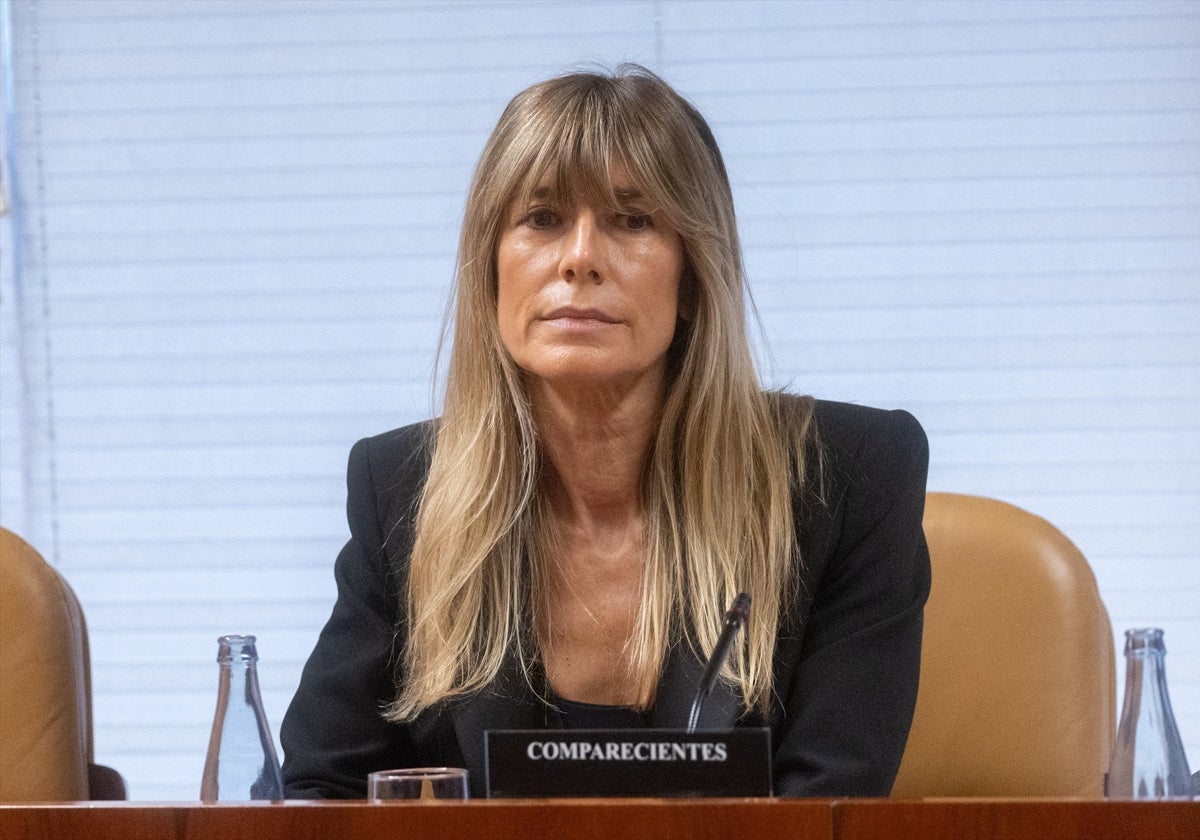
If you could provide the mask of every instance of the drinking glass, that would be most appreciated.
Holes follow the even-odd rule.
[[[368,775],[368,797],[371,801],[436,799],[449,800],[466,800],[468,796],[467,778],[469,772],[463,768],[441,767],[409,768],[378,771]]]

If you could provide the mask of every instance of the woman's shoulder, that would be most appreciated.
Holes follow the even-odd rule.
[[[438,421],[434,419],[428,419],[396,428],[360,439],[353,448],[368,450],[374,458],[401,458],[410,454],[413,450],[430,448],[436,436]]]
[[[353,534],[367,545],[367,556],[388,555],[393,563],[402,563],[411,551],[413,523],[429,467],[433,443],[436,436],[436,421],[425,421],[361,439],[351,449],[347,473],[347,512]]]
[[[361,439],[352,447],[349,460],[349,481],[369,480],[378,492],[385,492],[390,489],[420,485],[427,473],[437,431],[437,420],[426,420]]]
[[[922,486],[928,463],[928,442],[923,427],[910,412],[898,409],[884,409],[834,401],[813,400],[813,440],[820,453],[820,460],[828,477],[840,476],[861,487],[873,485],[882,489],[897,483],[907,484],[919,476]]]
[[[843,402],[815,399],[812,403],[813,418],[816,431],[826,446],[834,446],[840,449],[856,449],[866,437],[874,437],[877,443],[887,443],[902,449],[925,448],[927,444],[925,433],[921,425],[911,413],[902,409],[885,409]]]
[[[827,400],[781,392],[770,392],[769,396],[778,414],[786,418],[790,427],[802,426],[805,430],[807,438],[824,448],[836,452],[858,451],[867,439],[878,445],[904,450],[921,450],[927,447],[925,432],[914,416],[905,410],[890,410],[850,403]]]

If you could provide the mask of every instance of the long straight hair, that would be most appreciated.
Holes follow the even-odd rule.
[[[722,674],[739,688],[746,709],[767,710],[772,689],[772,661],[777,628],[797,582],[798,553],[790,501],[804,479],[803,455],[811,417],[811,401],[762,392],[746,335],[746,292],[731,189],[717,144],[701,115],[666,83],[642,67],[624,66],[615,73],[574,73],[533,85],[510,101],[485,147],[468,195],[459,249],[452,339],[442,420],[416,520],[416,536],[403,591],[403,658],[397,673],[397,696],[386,712],[393,721],[409,720],[433,705],[480,690],[497,677],[506,657],[514,653],[536,693],[545,691],[534,676],[548,622],[548,595],[555,561],[540,483],[541,453],[521,372],[502,345],[497,324],[497,247],[511,204],[548,182],[559,195],[581,195],[616,206],[610,176],[616,165],[679,233],[685,246],[685,269],[681,284],[681,318],[668,355],[665,403],[639,489],[646,550],[641,603],[626,656],[641,708],[652,706],[660,670],[671,647],[682,642],[698,652],[711,649],[719,632],[720,616],[739,591],[750,593],[754,606],[744,645]]]

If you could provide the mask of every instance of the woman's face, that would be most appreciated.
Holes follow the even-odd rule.
[[[661,379],[665,370],[666,354],[676,328],[684,253],[680,235],[628,184],[623,172],[615,171],[613,187],[622,207],[617,211],[589,205],[577,197],[553,198],[548,187],[537,189],[528,203],[512,203],[497,252],[499,332],[503,343],[519,367],[535,377],[554,383],[612,386],[631,385],[650,376]]]

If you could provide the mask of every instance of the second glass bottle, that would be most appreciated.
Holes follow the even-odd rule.
[[[1162,630],[1157,628],[1131,629],[1125,633],[1126,682],[1120,722],[1105,785],[1106,797],[1117,799],[1139,799],[1192,798],[1193,783],[1168,694],[1165,670],[1165,648]]]
[[[249,800],[280,800],[284,799],[282,778],[272,736],[262,704],[257,675],[256,638],[252,635],[226,635],[218,638],[218,662],[220,666],[217,705],[201,784],[201,800],[207,802]]]

